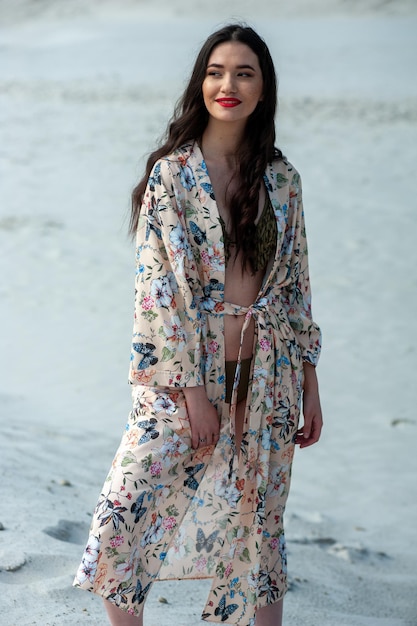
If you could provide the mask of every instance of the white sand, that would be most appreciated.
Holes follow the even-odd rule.
[[[1,297],[0,460],[1,477],[0,542],[0,626],[105,624],[100,599],[70,587],[97,497],[123,429],[130,403],[127,375],[133,307],[134,251],[125,234],[130,191],[183,86],[194,55],[207,34],[230,17],[246,18],[267,38],[279,69],[281,107],[278,128],[281,147],[302,172],[311,257],[315,316],[324,329],[324,351],[319,369],[326,426],[321,444],[297,453],[286,521],[291,589],[285,601],[285,626],[417,626],[417,419],[416,415],[417,195],[417,3],[413,1],[352,0],[220,1],[110,2],[0,0],[0,219]],[[198,621],[209,582],[156,583],[146,608],[146,626],[194,626]]]

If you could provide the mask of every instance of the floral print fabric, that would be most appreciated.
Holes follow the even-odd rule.
[[[253,626],[257,608],[281,599],[286,590],[286,557],[283,517],[288,491],[303,385],[303,360],[316,364],[320,353],[320,332],[311,315],[311,302],[300,176],[287,160],[274,161],[267,169],[264,180],[274,210],[278,232],[276,252],[267,269],[257,300],[248,308],[224,302],[224,278],[225,262],[222,228],[206,165],[197,143],[191,143],[156,163],[150,177],[137,230],[137,263],[134,331],[129,379],[132,384],[133,406],[124,434],[99,499],[91,527],[89,540],[74,585],[100,594],[134,616],[139,614],[153,581],[160,579],[212,577],[213,584],[201,617],[207,621]],[[244,315],[242,338],[252,317],[255,321],[255,341],[241,452],[237,456],[234,443],[234,416],[239,375],[239,354],[231,405],[225,405],[224,315]],[[194,451],[191,447],[191,431],[182,387],[204,384],[221,423],[219,444]]]

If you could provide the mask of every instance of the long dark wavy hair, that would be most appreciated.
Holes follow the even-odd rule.
[[[250,27],[239,24],[230,24],[213,33],[206,41],[198,54],[188,85],[176,106],[165,135],[163,145],[150,154],[146,166],[145,174],[132,193],[132,207],[129,230],[133,236],[136,232],[141,205],[151,170],[158,159],[169,154],[187,142],[200,139],[206,128],[209,116],[203,100],[202,85],[205,78],[208,62],[214,48],[220,44],[233,41],[245,44],[257,55],[262,74],[264,87],[263,98],[248,119],[242,140],[238,148],[237,157],[238,169],[237,174],[239,183],[235,192],[230,198],[229,205],[231,220],[231,236],[236,243],[236,253],[243,251],[243,265],[254,268],[254,223],[258,212],[259,190],[267,164],[282,157],[281,151],[275,147],[275,116],[277,104],[277,81],[274,65],[268,49],[262,38]]]

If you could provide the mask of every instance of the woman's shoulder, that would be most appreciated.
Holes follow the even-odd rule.
[[[294,172],[298,172],[292,161],[289,160],[286,155],[282,154],[277,148],[274,160],[270,164],[274,171],[291,174]]]
[[[195,179],[194,172],[204,165],[197,146],[197,148],[195,142],[189,142],[177,148],[170,153],[157,159],[152,168],[149,179],[150,190],[153,191],[159,186],[167,190],[171,195],[175,195],[175,189],[182,192],[185,190],[189,191],[195,184]]]
[[[282,155],[280,157],[273,160],[271,164],[272,171],[275,176],[278,186],[283,186],[288,184],[297,188],[300,186],[300,175],[298,170],[290,160],[286,156]]]
[[[190,141],[173,150],[173,151],[168,154],[161,157],[157,162],[162,164],[175,165],[183,165],[189,160],[192,155],[194,151],[195,142]]]
[[[196,162],[194,157],[195,147],[195,142],[191,142],[191,141],[182,145],[171,152],[157,159],[153,166],[151,173],[151,177],[156,175],[161,180],[167,182],[174,179],[183,172],[186,166],[193,168]]]

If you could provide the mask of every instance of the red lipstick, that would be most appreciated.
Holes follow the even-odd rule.
[[[216,101],[219,105],[227,108],[231,108],[236,106],[240,104],[241,102],[239,99],[235,98],[219,98],[221,99],[216,99]]]

